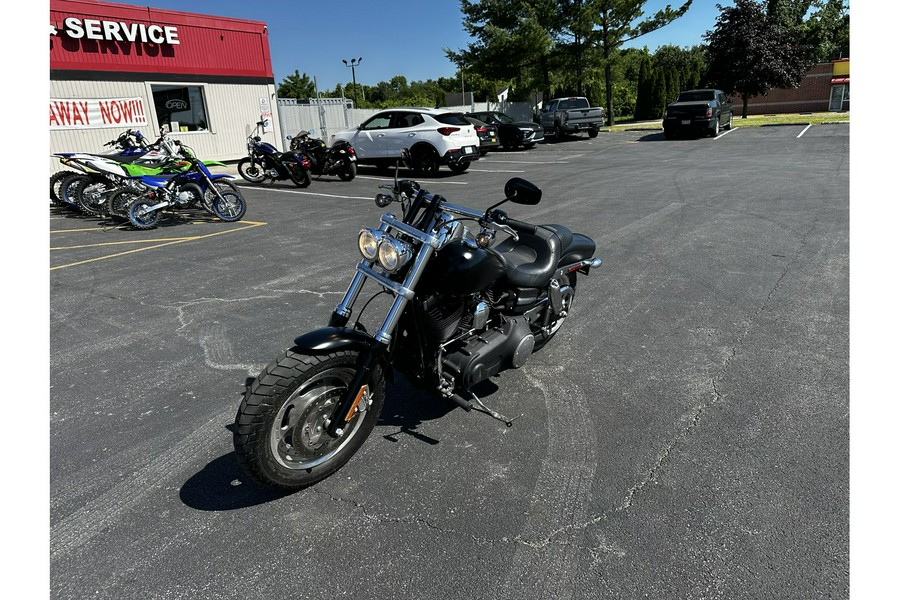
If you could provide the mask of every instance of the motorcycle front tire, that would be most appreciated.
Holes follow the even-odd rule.
[[[249,157],[245,157],[238,162],[237,169],[241,177],[247,181],[253,183],[261,183],[265,181],[267,177],[263,166],[259,163]]]
[[[369,392],[339,437],[333,439],[326,431],[326,420],[353,380],[358,356],[357,351],[338,351],[323,355],[307,355],[288,350],[264,369],[252,384],[241,403],[236,416],[233,439],[237,459],[244,471],[257,482],[282,490],[294,491],[308,487],[328,477],[345,465],[361,446],[376,424],[385,399],[385,380],[381,367],[376,365],[372,370],[368,385]]]

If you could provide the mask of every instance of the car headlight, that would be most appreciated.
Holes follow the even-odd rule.
[[[374,260],[377,256],[379,243],[384,236],[383,231],[367,228],[365,228],[360,231],[358,239],[358,246],[361,253],[366,260]]]
[[[406,264],[409,260],[412,254],[410,246],[406,243],[385,235],[378,244],[377,251],[377,256],[379,264],[388,272],[395,272]]]

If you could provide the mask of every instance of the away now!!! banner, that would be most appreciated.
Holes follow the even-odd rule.
[[[50,99],[49,103],[50,113],[50,129],[69,129],[142,126],[148,124],[147,115],[143,98],[117,98],[115,99]]]

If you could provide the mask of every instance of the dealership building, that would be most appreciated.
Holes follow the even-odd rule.
[[[104,144],[128,129],[139,130],[152,141],[163,126],[205,160],[235,160],[246,155],[246,138],[260,119],[269,120],[261,137],[281,148],[276,100],[276,90],[269,48],[268,31],[264,22],[242,20],[89,0],[50,0],[50,152],[108,152]],[[56,159],[50,158],[51,172],[62,168]]]

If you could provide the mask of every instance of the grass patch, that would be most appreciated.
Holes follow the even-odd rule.
[[[745,119],[736,114],[734,120],[734,127],[756,127],[770,125],[810,124],[819,125],[829,123],[850,123],[850,112],[838,113],[827,113],[802,113],[767,115],[750,115]],[[661,119],[656,121],[622,122],[610,127],[603,127],[602,131],[651,130],[662,130]]]

